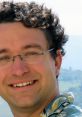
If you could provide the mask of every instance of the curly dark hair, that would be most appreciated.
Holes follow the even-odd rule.
[[[67,41],[68,40],[67,35],[64,34],[64,29],[60,24],[59,19],[56,15],[52,13],[51,9],[49,9],[45,7],[43,6],[45,5],[39,5],[34,2],[29,3],[25,2],[14,3],[12,2],[1,2],[0,5],[0,23],[13,22],[20,22],[24,24],[24,26],[28,27],[41,29],[45,34],[45,35],[47,38],[47,39],[49,46],[49,50],[50,48],[54,48],[54,49],[51,54],[52,54],[53,57],[55,57],[57,50],[60,49],[63,56],[65,53],[63,46],[64,46],[64,45]]]

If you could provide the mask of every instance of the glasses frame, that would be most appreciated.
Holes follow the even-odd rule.
[[[6,62],[8,63],[13,62],[14,63],[16,57],[19,57],[21,61],[24,61],[25,59],[25,55],[23,53],[13,56],[10,57],[9,61]],[[54,50],[54,48],[50,48],[52,49],[48,49],[47,51],[43,51],[43,52],[37,54],[37,58],[39,55],[45,55],[45,54]],[[5,65],[7,64],[2,64]],[[28,63],[28,62],[27,61],[27,63]]]

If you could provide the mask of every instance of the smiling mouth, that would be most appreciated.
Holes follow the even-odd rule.
[[[38,80],[34,80],[32,81],[19,83],[9,85],[14,88],[19,88],[23,87],[30,86],[36,83],[37,81]]]

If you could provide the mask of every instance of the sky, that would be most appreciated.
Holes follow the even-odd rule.
[[[81,70],[82,72],[82,36],[78,35],[77,36],[75,35],[71,35],[73,36],[69,36],[69,40],[68,41],[64,48],[65,48],[66,53],[64,57],[63,56],[62,64],[62,68],[63,68],[67,69],[72,68],[72,70]]]

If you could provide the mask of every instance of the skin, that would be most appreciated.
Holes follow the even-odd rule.
[[[9,65],[0,66],[0,94],[8,103],[14,115],[14,117],[39,117],[40,115],[40,114],[46,105],[55,97],[59,95],[59,91],[58,84],[56,77],[59,73],[59,70],[61,65],[62,57],[60,51],[61,50],[58,50],[56,59],[54,60],[49,53],[48,53],[44,55],[43,56],[41,61],[36,63],[37,64],[28,64],[23,61],[18,57],[16,57],[14,63]],[[0,50],[4,49],[8,51],[1,53],[0,54],[0,55],[4,55],[6,54],[12,56],[18,55],[24,51],[27,51],[29,48],[25,49],[23,48],[26,46],[30,45],[30,46],[34,45],[38,45],[45,51],[47,50],[48,44],[46,40],[46,38],[44,34],[41,30],[32,28],[28,28],[24,27],[21,23],[17,22],[13,22],[15,23],[4,23],[0,24]],[[12,84],[31,81],[34,81],[35,79],[36,81],[33,85],[25,87],[19,88],[14,88],[10,86]],[[34,47],[30,47],[33,49],[35,49]]]

